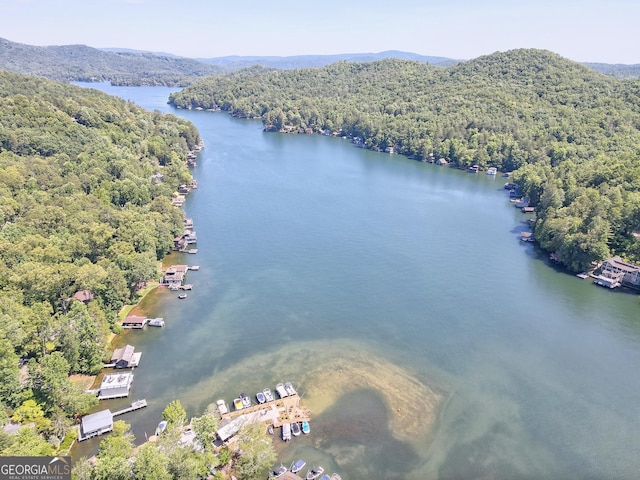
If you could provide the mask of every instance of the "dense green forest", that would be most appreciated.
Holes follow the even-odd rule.
[[[0,38],[0,69],[39,76],[63,82],[78,81],[96,82],[109,81],[113,84],[126,85],[153,85],[182,86],[188,84],[195,78],[222,71],[221,67],[200,62],[193,59],[165,56],[139,52],[109,52],[82,45],[50,46],[42,47],[16,43]]]
[[[148,112],[135,105],[93,90],[56,83],[48,80],[0,71],[0,378],[0,425],[10,419],[21,424],[35,423],[35,429],[26,428],[11,437],[0,428],[0,455],[30,455],[54,451],[68,432],[72,415],[83,413],[97,402],[96,396],[87,394],[69,380],[69,373],[96,373],[102,366],[109,331],[116,331],[116,313],[122,306],[135,300],[139,285],[158,279],[158,262],[173,246],[173,237],[183,229],[183,215],[170,201],[178,185],[192,181],[186,162],[187,154],[201,141],[194,125],[173,115]],[[70,299],[78,291],[90,290],[96,298],[87,304]]]
[[[340,62],[323,68],[280,71],[256,67],[231,74],[205,78],[172,95],[169,101],[180,108],[220,108],[236,116],[262,118],[266,130],[330,132],[361,139],[365,147],[383,150],[391,147],[398,152],[421,160],[433,154],[462,169],[476,163],[483,169],[494,165],[501,171],[514,172],[513,179],[537,207],[536,239],[543,248],[555,254],[572,272],[587,269],[591,263],[616,253],[632,261],[640,261],[640,247],[632,233],[640,228],[640,82],[608,77],[547,51],[526,49],[492,54],[444,69],[417,62],[393,59],[369,63]]]

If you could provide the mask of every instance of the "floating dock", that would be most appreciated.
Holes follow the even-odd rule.
[[[131,406],[121,410],[112,413],[112,416],[116,416],[121,415],[137,410],[147,407],[147,403],[146,399],[142,399],[132,403]]]

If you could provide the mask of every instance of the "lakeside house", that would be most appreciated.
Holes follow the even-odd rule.
[[[604,261],[601,266],[599,275],[596,276],[594,282],[598,285],[613,289],[621,286],[625,286],[638,289],[640,288],[640,266],[625,262],[618,256],[614,256]]]

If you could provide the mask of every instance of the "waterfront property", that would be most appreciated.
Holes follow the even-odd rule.
[[[113,414],[108,408],[82,417],[81,423],[78,427],[78,440],[81,441],[109,432],[113,429]]]
[[[104,375],[99,390],[98,398],[101,400],[108,399],[127,397],[134,377],[133,372],[127,371],[128,372],[113,373]]]
[[[167,286],[170,288],[180,288],[185,278],[187,272],[189,268],[188,265],[170,265],[165,271],[162,280],[162,284]]]
[[[598,285],[613,289],[622,286],[627,286],[633,288],[640,288],[640,266],[625,262],[618,256],[614,256],[604,261],[600,268],[600,273],[595,278],[594,283]]]
[[[83,441],[89,438],[110,432],[113,428],[114,417],[140,409],[147,407],[147,401],[143,399],[134,402],[128,407],[112,413],[109,409],[102,410],[82,417],[80,425],[78,427],[78,440]]]
[[[131,345],[127,345],[117,349],[115,349],[111,357],[110,364],[112,364],[114,368],[120,369],[123,368],[129,368],[138,367],[142,352],[135,352],[135,347]]]
[[[146,325],[148,320],[145,317],[132,315],[133,316],[127,316],[122,323],[122,328],[133,329],[142,329]]]

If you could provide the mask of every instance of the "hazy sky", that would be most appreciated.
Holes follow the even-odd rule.
[[[640,64],[640,0],[385,0],[318,0],[49,0],[0,0],[0,36],[11,41],[35,45],[85,44],[94,47],[116,47],[165,52],[191,57],[210,57],[232,55],[283,55],[353,53],[366,53],[394,50],[463,59],[515,48],[539,48],[551,50],[575,61]]]

